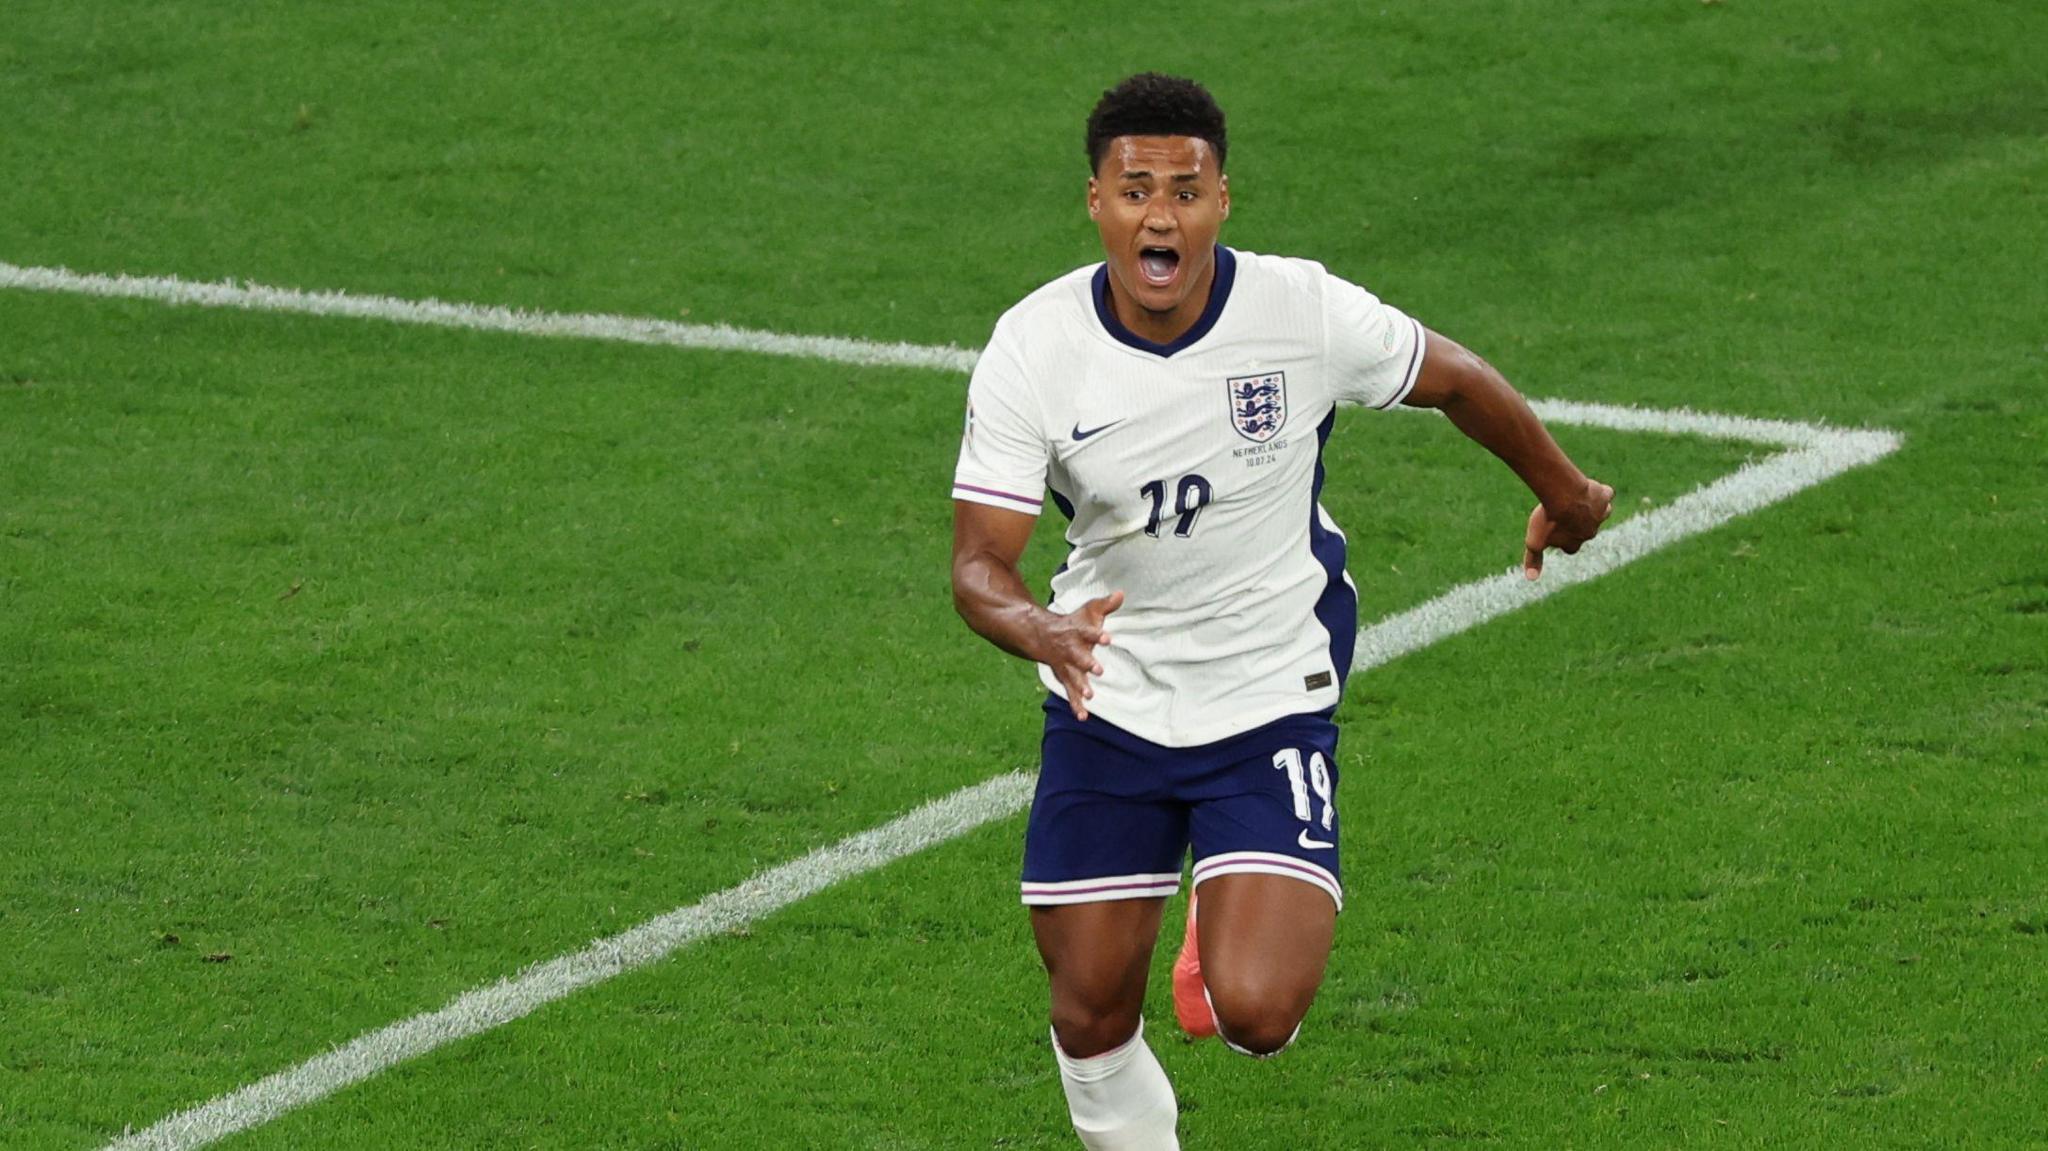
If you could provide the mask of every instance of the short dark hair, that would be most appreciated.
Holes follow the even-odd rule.
[[[1148,72],[1128,77],[1104,93],[1088,118],[1086,143],[1091,173],[1098,170],[1112,140],[1122,136],[1186,136],[1204,139],[1216,153],[1219,171],[1224,162],[1227,148],[1224,114],[1208,91],[1194,80]]]

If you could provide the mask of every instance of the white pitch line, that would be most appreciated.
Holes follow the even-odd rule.
[[[1376,666],[1581,583],[1595,579],[1673,543],[1779,501],[1852,468],[1876,461],[1900,447],[1900,437],[1889,431],[1843,431],[1791,424],[1809,444],[1752,462],[1665,505],[1633,516],[1602,532],[1575,555],[1546,554],[1541,580],[1528,582],[1517,567],[1488,578],[1464,584],[1428,602],[1376,622],[1359,635],[1355,659],[1357,668]]]
[[[1692,435],[1714,439],[1741,441],[1788,448],[1818,448],[1832,445],[1844,435],[1861,435],[1816,423],[1773,420],[1696,411],[1689,409],[1652,409],[1553,399],[1531,399],[1531,406],[1545,422],[1621,431]]]
[[[456,1040],[504,1025],[575,991],[650,964],[708,935],[734,929],[838,882],[1021,811],[1029,804],[1032,780],[1012,772],[950,794],[878,828],[863,832],[624,932],[459,997],[446,1006],[357,1037],[340,1047],[109,1143],[104,1151],[189,1151],[262,1123]],[[1532,405],[1547,423],[1736,440],[1786,449],[1615,526],[1574,556],[1548,556],[1542,581],[1529,583],[1513,570],[1458,586],[1426,603],[1372,624],[1359,636],[1353,670],[1360,673],[1639,559],[1680,539],[1715,527],[1897,450],[1899,436],[1883,430],[1846,431],[1819,424],[1553,400],[1533,400]],[[242,284],[190,282],[172,277],[104,276],[0,263],[0,287],[205,307],[369,319],[419,325],[810,358],[857,365],[970,371],[976,350],[780,333],[611,315],[566,314]]]
[[[0,261],[0,288],[148,301],[183,306],[379,320],[403,324],[711,350],[749,352],[871,366],[885,366],[970,371],[979,353],[950,346],[929,346],[834,337],[794,335],[732,327],[603,314],[573,314],[328,291],[311,291],[238,282],[203,283],[163,276],[99,275],[73,272],[64,268],[24,267]]]

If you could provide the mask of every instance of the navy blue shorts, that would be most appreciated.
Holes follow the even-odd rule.
[[[1064,699],[1048,696],[1040,773],[1027,829],[1021,895],[1028,906],[1170,896],[1178,889],[1183,859],[1192,847],[1194,886],[1215,875],[1250,872],[1292,876],[1320,886],[1342,907],[1336,807],[1338,729],[1327,713],[1289,716],[1210,744],[1181,749],[1155,744],[1096,717],[1077,721]]]

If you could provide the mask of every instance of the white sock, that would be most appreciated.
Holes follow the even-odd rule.
[[[1170,1082],[1144,1039],[1142,1019],[1136,1032],[1123,1045],[1091,1058],[1073,1059],[1060,1047],[1056,1033],[1052,1041],[1073,1123],[1088,1151],[1177,1151],[1177,1106]]]

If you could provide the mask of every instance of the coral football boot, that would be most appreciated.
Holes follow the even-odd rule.
[[[1196,898],[1191,890],[1183,944],[1172,971],[1172,984],[1175,1013],[1180,1027],[1191,1038],[1199,1039],[1215,1036],[1217,1031],[1214,1014],[1202,980],[1197,933]]]

